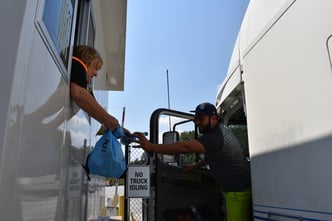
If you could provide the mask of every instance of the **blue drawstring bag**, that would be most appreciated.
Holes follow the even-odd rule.
[[[86,164],[82,165],[86,172],[89,181],[90,179],[89,174],[93,174],[102,176],[107,177],[118,178],[122,176],[126,169],[126,162],[122,151],[120,142],[116,139],[118,139],[125,136],[122,128],[118,125],[117,129],[112,132],[107,129],[102,136],[97,142],[94,148],[91,153],[87,157]]]

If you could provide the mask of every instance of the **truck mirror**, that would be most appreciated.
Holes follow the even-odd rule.
[[[176,131],[167,131],[169,132],[164,132],[163,135],[163,144],[168,144],[173,143],[179,141],[179,137],[180,137],[178,132]]]

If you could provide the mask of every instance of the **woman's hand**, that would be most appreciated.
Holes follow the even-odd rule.
[[[105,123],[104,122],[105,127],[109,129],[110,131],[114,131],[117,127],[119,124],[118,120],[114,117],[110,115],[109,116]]]

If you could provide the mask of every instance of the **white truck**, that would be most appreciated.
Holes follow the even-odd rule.
[[[332,220],[332,159],[332,121],[329,116],[332,112],[332,12],[332,0],[276,0],[272,1],[260,0],[251,0],[246,11],[232,54],[227,75],[218,92],[216,100],[217,109],[223,123],[231,128],[241,128],[247,142],[243,142],[250,158],[253,201],[253,220],[279,221],[304,221]],[[218,194],[218,188],[209,179],[208,171],[202,170],[187,174],[172,165],[181,165],[181,156],[175,156],[176,162],[169,163],[166,156],[154,157],[151,162],[155,171],[155,197],[146,203],[152,203],[154,210],[146,213],[158,220],[174,220],[186,214],[191,204],[196,207],[205,215],[205,220],[221,220],[224,212],[218,210],[224,205]],[[194,116],[165,109],[156,111],[151,118],[150,140],[158,143],[158,124],[156,120],[162,113],[191,120]],[[174,130],[182,131],[174,125]]]
[[[332,120],[329,116],[332,112],[332,65],[331,61],[332,47],[332,12],[332,1],[326,0],[276,0],[272,1],[260,0],[251,0],[239,32],[230,63],[227,75],[217,94],[217,109],[226,125],[247,125],[249,150],[251,163],[254,220],[332,220],[332,177],[331,173],[332,165]]]

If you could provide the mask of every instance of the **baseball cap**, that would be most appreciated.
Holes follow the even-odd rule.
[[[217,111],[215,105],[211,104],[212,103],[204,102],[206,103],[202,103],[198,105],[194,111],[189,111],[191,112],[195,112],[196,114],[205,115],[217,115]]]

